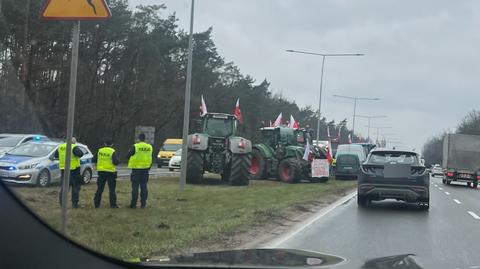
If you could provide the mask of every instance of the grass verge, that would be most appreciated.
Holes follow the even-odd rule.
[[[97,209],[93,208],[93,197],[96,190],[96,183],[83,186],[80,196],[81,208],[68,211],[68,219],[67,234],[74,240],[99,252],[122,259],[128,259],[136,257],[147,257],[154,253],[171,253],[197,245],[203,241],[210,241],[225,234],[254,224],[263,216],[318,199],[328,194],[344,192],[354,187],[357,182],[331,180],[326,183],[310,184],[285,184],[273,181],[251,181],[248,187],[233,187],[222,185],[188,185],[182,193],[178,189],[178,178],[152,178],[149,183],[149,195],[147,209],[127,209],[130,199],[130,182],[126,180],[116,182],[119,209],[109,209],[108,204],[108,189],[104,191],[101,208]],[[60,225],[60,209],[58,205],[58,187],[41,188],[15,187],[15,191],[29,207],[53,227],[58,229]]]

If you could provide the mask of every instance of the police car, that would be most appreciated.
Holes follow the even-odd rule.
[[[47,141],[39,141],[37,142],[30,142],[17,146],[10,150],[0,158],[0,179],[6,182],[28,185],[36,185],[45,187],[51,184],[60,182],[61,176],[61,172],[59,168],[59,160],[54,158],[55,153],[58,147],[63,142]],[[92,163],[93,155],[86,145],[77,143],[76,145],[84,154],[81,160],[81,173],[84,184],[91,182],[93,168]]]

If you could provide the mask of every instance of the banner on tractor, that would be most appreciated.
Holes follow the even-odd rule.
[[[313,178],[318,178],[329,177],[329,164],[327,159],[315,159],[312,161],[311,168],[311,173]]]

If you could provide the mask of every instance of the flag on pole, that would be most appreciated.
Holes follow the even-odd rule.
[[[348,136],[348,143],[351,144],[352,144],[352,138],[350,133]]]
[[[277,118],[273,124],[273,127],[279,127],[281,125],[282,121],[282,113],[280,113]]]
[[[341,130],[343,126],[344,125],[340,125],[339,128],[337,138],[340,138],[341,134]]]
[[[203,96],[204,95],[201,95],[201,99],[200,114],[201,117],[205,116],[208,112],[207,109]]]
[[[327,134],[329,141],[330,139],[331,136],[330,135],[329,127],[327,124]]]
[[[273,127],[272,121],[270,119],[269,124],[270,125],[268,126]]]
[[[332,165],[333,159],[331,152],[330,147],[330,146],[327,146],[327,159],[330,165],[331,163]]]
[[[290,128],[297,129],[299,128],[299,126],[298,122],[294,119],[293,115],[291,115],[288,127]]]
[[[239,99],[238,97],[234,111],[234,113],[233,113],[236,119],[242,124],[243,124],[243,115],[242,115],[239,103]]]
[[[307,144],[306,144],[304,153],[303,158],[304,160],[309,161],[310,157],[310,144],[308,138],[307,140]]]

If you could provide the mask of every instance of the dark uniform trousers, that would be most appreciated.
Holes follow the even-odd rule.
[[[132,169],[131,177],[132,191],[132,198],[131,202],[130,207],[136,207],[137,202],[138,198],[138,191],[140,187],[140,197],[141,207],[145,207],[148,195],[148,191],[147,186],[149,175],[149,169]]]
[[[97,190],[94,199],[94,205],[95,207],[99,207],[101,203],[102,194],[104,190],[106,182],[108,184],[109,192],[109,197],[110,207],[115,207],[117,206],[116,199],[117,201],[116,192],[116,181],[117,173],[115,172],[111,172],[99,171],[98,173],[97,186]]]
[[[79,200],[79,196],[81,188],[81,183],[82,179],[80,173],[80,167],[78,168],[70,171],[70,177],[69,184],[71,188],[71,196],[72,205],[78,205]],[[61,178],[60,185],[61,187],[59,195],[59,202],[61,206],[62,204],[63,182],[64,180],[64,170],[61,170]]]

